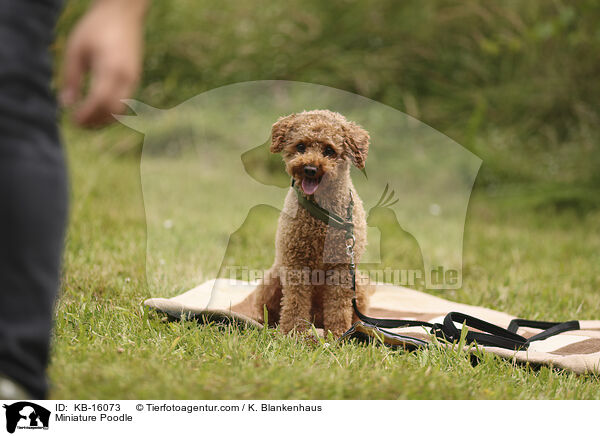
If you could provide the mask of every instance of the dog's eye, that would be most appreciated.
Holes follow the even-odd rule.
[[[304,153],[306,149],[306,148],[305,144],[301,143],[299,143],[298,145],[297,143],[296,150],[300,153]]]
[[[330,146],[326,146],[323,152],[323,155],[326,156],[332,156],[336,155],[336,153],[334,149]]]

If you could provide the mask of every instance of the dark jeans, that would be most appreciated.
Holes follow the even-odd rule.
[[[0,0],[0,373],[20,383],[36,398],[45,398],[48,390],[45,372],[48,360],[53,308],[59,282],[59,275],[67,208],[67,183],[65,166],[56,123],[57,113],[55,100],[50,89],[52,73],[48,46],[52,43],[54,24],[60,10],[60,0]]]

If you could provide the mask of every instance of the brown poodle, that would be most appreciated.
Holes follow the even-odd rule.
[[[291,176],[298,191],[290,187],[279,220],[276,241],[276,253],[274,265],[266,273],[255,294],[256,309],[261,317],[266,307],[270,326],[278,323],[284,333],[305,330],[311,322],[338,337],[351,327],[353,318],[351,278],[349,268],[350,259],[346,249],[347,242],[345,230],[333,227],[314,217],[306,208],[299,204],[298,195],[302,195],[328,211],[345,218],[352,197],[355,244],[354,251],[357,265],[367,243],[365,212],[350,178],[351,164],[364,168],[369,146],[369,134],[357,124],[348,121],[340,114],[325,110],[315,110],[290,115],[279,119],[272,127],[271,152],[282,153],[287,173]],[[367,307],[370,290],[357,275],[357,302],[363,314]]]

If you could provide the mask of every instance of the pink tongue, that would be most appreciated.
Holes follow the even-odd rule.
[[[318,187],[319,183],[317,179],[313,179],[305,178],[302,181],[302,188],[305,194],[310,195],[314,194]]]

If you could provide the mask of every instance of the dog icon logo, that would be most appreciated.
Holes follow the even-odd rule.
[[[272,247],[279,217],[292,183],[281,158],[271,153],[273,123],[283,115],[313,110],[328,110],[342,115],[368,130],[372,142],[364,168],[350,167],[350,177],[365,207],[375,205],[369,216],[365,250],[360,262],[371,270],[420,271],[425,289],[458,289],[462,286],[463,238],[470,197],[482,160],[470,151],[435,129],[393,108],[345,91],[307,83],[284,81],[253,81],[229,85],[202,93],[169,109],[158,109],[134,100],[123,101],[133,113],[116,117],[120,122],[144,135],[140,167],[141,185],[147,222],[146,271],[151,293],[156,296],[166,289],[195,286],[210,277],[239,278],[237,271],[269,268],[274,259]],[[332,164],[351,155],[352,149],[341,148],[334,159],[325,146],[319,161]],[[323,131],[314,132],[304,124],[292,123],[289,131],[295,135],[324,135]],[[348,131],[329,134],[327,145],[343,144]],[[212,296],[217,298],[225,281],[216,281]],[[323,253],[337,253],[327,241]],[[313,183],[306,189],[311,193],[317,186]],[[333,255],[327,263],[337,263]],[[283,153],[293,152],[291,145]]]
[[[6,428],[9,433],[14,433],[16,429],[48,429],[51,412],[43,407],[31,402],[22,401],[8,405],[4,405],[6,417]]]

